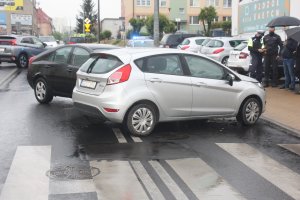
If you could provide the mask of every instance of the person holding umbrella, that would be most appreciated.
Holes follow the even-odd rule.
[[[252,64],[249,69],[250,75],[250,77],[254,78],[259,82],[261,83],[262,82],[263,72],[263,68],[262,59],[264,50],[263,47],[263,41],[262,39],[264,35],[264,31],[262,30],[258,30],[254,37],[250,38],[248,42],[248,49],[250,52],[252,58],[251,63]]]
[[[265,87],[269,87],[269,80],[271,68],[272,66],[272,87],[277,87],[278,81],[278,68],[279,52],[282,50],[283,44],[280,36],[275,33],[275,28],[276,27],[273,26],[269,27],[269,34],[266,35],[263,39],[264,46],[265,50],[265,55],[264,59],[265,65]],[[279,49],[280,46],[280,51]]]

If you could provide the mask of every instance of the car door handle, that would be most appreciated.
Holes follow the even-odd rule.
[[[207,86],[207,84],[203,82],[198,82],[194,84],[195,86],[199,87],[203,86]]]
[[[51,68],[53,66],[50,65],[46,65],[43,67],[47,68]]]
[[[150,82],[155,83],[155,82],[160,83],[164,82],[161,80],[163,79],[156,78],[152,78],[151,77]]]
[[[74,70],[70,68],[67,69],[68,72],[72,72]]]

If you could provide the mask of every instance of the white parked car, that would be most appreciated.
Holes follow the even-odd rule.
[[[192,38],[188,38],[184,39],[182,43],[178,45],[178,49],[190,51],[196,53],[200,52],[203,42],[208,38],[206,37],[190,37]]]
[[[150,134],[158,122],[198,119],[205,119],[219,117],[236,117],[243,125],[254,125],[265,108],[265,91],[261,84],[254,79],[238,74],[221,64],[202,55],[179,50],[158,48],[154,49],[147,48],[141,49],[127,48],[110,51],[94,52],[89,60],[83,64],[77,73],[77,81],[72,96],[75,106],[84,112],[88,112],[116,123],[122,123],[132,135],[145,136]]]
[[[39,38],[43,43],[47,44],[46,48],[53,48],[59,46],[59,41],[55,40],[56,39],[52,36],[39,36]]]
[[[235,71],[240,72],[238,73],[246,74],[249,70],[249,69],[251,62],[251,56],[249,51],[248,48],[247,42],[242,42],[241,44],[234,48],[235,49],[231,51],[230,54],[228,61],[228,67]]]

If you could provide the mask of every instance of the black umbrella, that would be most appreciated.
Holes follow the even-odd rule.
[[[300,20],[298,18],[286,16],[281,16],[283,17],[278,17],[270,21],[266,26],[267,27],[272,27],[272,26],[276,27],[293,26],[299,26],[300,24]]]
[[[300,44],[300,27],[295,27],[297,28],[294,28],[286,30],[287,37],[290,38],[291,38],[299,42]]]

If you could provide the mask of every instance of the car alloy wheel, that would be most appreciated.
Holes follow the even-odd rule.
[[[132,119],[132,125],[136,132],[142,134],[150,130],[153,124],[153,114],[150,109],[145,108],[141,108],[137,110],[136,110],[133,115],[131,121]]]
[[[27,68],[28,66],[28,59],[26,55],[25,54],[21,54],[19,57],[18,62],[18,67],[23,68]]]
[[[246,106],[246,111],[245,116],[249,124],[254,124],[258,119],[260,114],[260,110],[258,104],[256,102],[252,101],[253,102],[249,102]]]
[[[51,90],[44,79],[43,78],[39,78],[35,83],[35,96],[38,102],[44,104],[51,102],[53,98],[53,96],[51,92]]]
[[[252,125],[256,123],[260,116],[262,111],[261,105],[257,99],[255,98],[249,98],[243,103],[237,116],[237,119],[241,124],[246,125]]]
[[[157,119],[156,114],[156,110],[153,105],[147,104],[140,104],[131,108],[127,116],[127,120],[126,124],[127,128],[132,135],[139,136],[146,136],[150,134],[153,130],[156,124]]]

